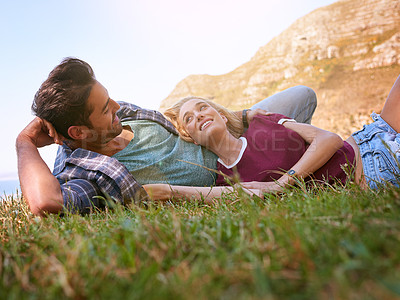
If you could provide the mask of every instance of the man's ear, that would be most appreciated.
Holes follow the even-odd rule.
[[[87,128],[86,126],[70,126],[68,129],[68,134],[72,139],[77,140],[81,140],[86,139],[88,135]]]

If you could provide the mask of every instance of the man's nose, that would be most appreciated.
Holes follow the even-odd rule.
[[[120,106],[117,102],[112,99],[110,99],[110,101],[112,104],[115,111],[119,110]]]

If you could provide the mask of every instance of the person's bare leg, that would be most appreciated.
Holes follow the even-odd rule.
[[[400,131],[400,76],[399,76],[390,91],[380,115],[395,131],[399,133]]]

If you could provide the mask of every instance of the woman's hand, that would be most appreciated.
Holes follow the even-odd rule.
[[[241,184],[244,189],[250,189],[251,191],[258,190],[260,191],[259,196],[263,193],[281,192],[282,191],[285,184],[284,184],[278,180],[279,181],[263,182],[254,181],[250,182],[242,182]]]

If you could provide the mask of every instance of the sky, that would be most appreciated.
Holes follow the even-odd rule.
[[[2,145],[0,149],[0,189],[2,180],[17,180],[17,159],[15,151],[15,140],[18,134],[33,118],[30,108],[34,95],[51,70],[65,57],[75,57],[85,60],[93,67],[97,80],[107,88],[111,98],[134,103],[145,108],[156,109],[182,79],[192,74],[220,75],[231,71],[251,59],[260,47],[264,45],[288,27],[297,19],[320,7],[336,2],[332,0],[142,0],[60,0],[54,1],[46,0],[0,0],[0,88],[2,99],[0,103],[0,124]],[[50,146],[39,150],[52,171],[56,147]]]

